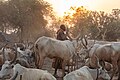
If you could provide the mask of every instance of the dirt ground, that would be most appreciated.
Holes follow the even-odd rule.
[[[44,70],[46,70],[52,74],[54,74],[54,68],[52,68],[52,59],[46,58],[44,62],[44,64],[42,68]],[[59,70],[58,75],[61,76],[61,71],[60,72]],[[62,78],[57,78],[57,80],[62,80]]]

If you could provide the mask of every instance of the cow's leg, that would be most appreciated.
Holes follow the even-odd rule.
[[[111,76],[111,79],[109,80],[113,80],[112,79],[114,75],[117,71],[118,70],[117,61],[112,61],[113,68],[113,72]]]
[[[39,67],[39,56],[37,52],[33,53],[35,54],[35,65],[38,69]]]
[[[69,73],[70,69],[70,65],[68,64],[70,64],[69,60],[66,64],[67,70],[65,67],[65,72]]]
[[[118,76],[118,80],[120,80],[120,70],[119,68]]]
[[[118,61],[118,80],[120,80],[120,61]]]
[[[70,64],[69,66],[70,62],[69,60],[67,63],[68,70],[68,74],[70,71]],[[67,70],[66,69],[66,71],[67,71]]]
[[[44,57],[40,57],[39,65],[39,69],[42,69],[43,63],[44,65],[44,60],[45,58]]]
[[[57,77],[59,77],[57,74],[58,67],[60,66],[59,63],[58,59],[56,57],[55,59],[54,65],[55,69],[54,76]]]
[[[63,59],[62,66],[62,76],[63,78],[65,74],[65,70],[66,62],[68,61],[64,60]]]
[[[71,63],[70,62],[71,70],[72,72],[74,70],[74,66],[75,56],[74,56]]]

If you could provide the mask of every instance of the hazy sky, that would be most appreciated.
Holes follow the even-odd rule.
[[[58,13],[56,14],[62,15],[64,12],[65,11],[69,9],[71,5],[72,6],[85,6],[87,9],[101,11],[110,12],[113,10],[111,9],[119,8],[120,10],[120,0],[44,0],[50,2],[53,6],[54,10]]]
[[[76,7],[81,6],[85,6],[85,8],[92,10],[103,11],[107,12],[111,12],[113,10],[111,9],[116,9],[116,8],[120,9],[120,0],[45,0],[43,1],[47,1],[52,4],[52,5],[54,9],[54,10],[57,14],[62,16],[66,10],[67,11],[71,6],[78,6]],[[2,0],[0,0],[0,1],[4,1]],[[8,0],[4,0],[6,1]]]

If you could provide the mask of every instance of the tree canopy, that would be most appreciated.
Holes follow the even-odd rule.
[[[2,2],[0,4],[0,27],[2,32],[6,32],[7,29],[12,29],[16,30],[16,31],[20,37],[20,39],[29,39],[29,37],[34,37],[35,35],[47,33],[48,32],[46,28],[45,27],[47,24],[47,19],[46,21],[45,16],[49,15],[49,16],[53,14],[49,14],[52,12],[52,9],[48,3],[42,0],[8,0],[10,1]]]
[[[105,13],[104,11],[100,11],[100,12],[88,10],[82,6],[80,7],[72,7],[71,6],[70,11],[74,12],[72,14],[68,11],[69,12],[65,12],[65,16],[62,17],[64,18],[59,18],[55,16],[53,9],[50,4],[46,2],[43,0],[10,0],[6,1],[0,1],[0,32],[7,33],[13,32],[13,33],[18,35],[20,41],[28,40],[33,41],[37,39],[39,37],[44,35],[49,36],[55,37],[55,35],[54,35],[57,29],[61,24],[65,24],[69,29],[73,37],[77,36],[79,33],[90,36],[91,39],[105,40],[114,41],[120,37],[120,9],[113,9],[111,13]]]

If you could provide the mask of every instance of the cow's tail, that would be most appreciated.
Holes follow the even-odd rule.
[[[39,51],[38,44],[36,44],[34,45],[35,57],[35,65],[38,69],[39,68],[39,64],[40,58]]]

